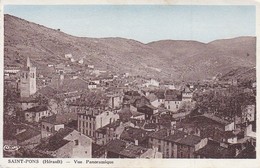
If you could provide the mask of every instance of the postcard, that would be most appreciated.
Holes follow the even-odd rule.
[[[259,3],[252,1],[233,2],[229,1],[218,2],[196,1],[182,2],[178,1],[126,2],[49,1],[44,2],[36,1],[16,1],[2,1],[2,25],[1,29],[2,35],[2,80],[1,103],[2,111],[1,160],[0,167],[152,167],[218,167],[225,168],[231,165],[238,167],[259,167],[258,138],[257,74],[257,56],[259,28]]]

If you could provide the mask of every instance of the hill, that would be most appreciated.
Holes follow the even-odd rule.
[[[16,65],[21,66],[25,62],[27,55],[31,58],[33,63],[40,69],[44,69],[49,64],[57,64],[66,61],[64,54],[72,54],[76,61],[83,58],[85,64],[94,64],[96,67],[118,73],[128,72],[134,75],[140,75],[150,77],[175,80],[179,81],[184,80],[196,80],[210,78],[220,73],[226,73],[232,70],[242,67],[255,67],[256,61],[256,37],[240,37],[232,39],[214,41],[207,44],[194,41],[187,41],[165,40],[144,44],[135,40],[120,38],[97,38],[77,37],[66,34],[59,30],[51,29],[38,24],[34,23],[9,15],[4,15],[4,57],[5,65]]]

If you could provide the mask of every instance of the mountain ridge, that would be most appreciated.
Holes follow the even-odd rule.
[[[28,55],[38,67],[46,67],[48,63],[58,63],[66,61],[64,54],[72,54],[78,60],[83,58],[86,64],[93,64],[97,67],[117,73],[128,72],[134,75],[139,75],[163,79],[182,80],[200,80],[212,77],[219,73],[226,73],[234,69],[242,67],[250,68],[255,67],[256,61],[255,57],[256,49],[256,37],[240,37],[229,39],[217,40],[207,43],[189,40],[163,40],[152,42],[146,44],[132,39],[127,39],[119,37],[98,38],[78,37],[67,34],[63,32],[34,23],[25,20],[11,15],[4,15],[4,49],[5,58],[4,56],[5,65],[14,64],[21,66]]]

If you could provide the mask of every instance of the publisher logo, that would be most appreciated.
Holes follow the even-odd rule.
[[[20,147],[21,146],[15,145],[4,145],[3,150],[6,151],[17,151]]]

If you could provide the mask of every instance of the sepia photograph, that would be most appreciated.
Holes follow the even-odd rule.
[[[3,51],[3,134],[3,157],[12,163],[18,163],[20,158],[98,158],[108,162],[112,159],[194,159],[198,160],[217,159],[239,159],[256,160],[256,121],[257,117],[256,98],[256,6],[252,5],[18,5],[3,5]]]

